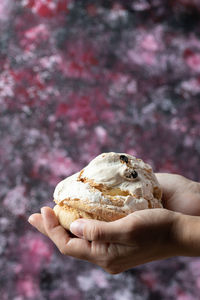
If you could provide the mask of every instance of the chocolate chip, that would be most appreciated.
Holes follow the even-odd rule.
[[[131,177],[133,178],[137,178],[138,174],[135,170],[134,172],[131,173]]]
[[[125,161],[123,162],[128,163],[128,157],[124,155],[120,155],[120,160]]]

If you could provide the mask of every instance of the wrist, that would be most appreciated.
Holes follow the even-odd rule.
[[[172,235],[172,240],[173,242],[175,255],[188,256],[200,256],[200,217],[185,215],[181,213],[175,213],[173,226]]]

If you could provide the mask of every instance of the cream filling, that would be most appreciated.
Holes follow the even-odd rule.
[[[54,198],[58,204],[63,202],[66,206],[69,202],[65,198],[70,198],[71,200],[76,199],[80,199],[84,203],[91,206],[99,205],[100,202],[102,204],[100,205],[109,209],[115,210],[118,208],[123,211],[129,213],[135,210],[145,209],[148,208],[148,201],[142,197],[136,198],[130,195],[124,196],[120,195],[116,195],[111,198],[118,200],[123,200],[124,204],[123,206],[118,207],[113,204],[108,197],[107,197],[99,190],[91,187],[89,183],[84,183],[80,181],[77,181],[79,173],[77,173],[60,182],[57,186],[54,193]]]
[[[160,190],[159,184],[150,166],[139,159],[127,154],[110,152],[101,154],[94,159],[81,171],[61,181],[56,187],[54,193],[54,198],[58,204],[64,202],[67,206],[67,199],[73,200],[78,199],[84,203],[91,206],[96,206],[100,205],[107,208],[115,210],[122,210],[127,213],[130,213],[136,210],[145,209],[149,207],[149,202],[151,207],[162,207],[160,199],[156,199],[157,196],[154,189]],[[125,155],[128,162],[126,162],[120,159],[121,155]],[[129,176],[135,172],[137,173],[137,177]],[[97,186],[102,185],[103,189]],[[121,203],[119,207],[119,201]]]
[[[109,188],[118,188],[122,191],[128,191],[128,193],[132,195],[135,194],[139,197],[139,196],[136,192],[140,190],[141,196],[150,200],[153,198],[152,191],[154,186],[159,186],[158,182],[152,170],[151,166],[143,162],[143,161],[132,156],[124,153],[116,153],[112,152],[101,154],[94,159],[85,167],[81,173],[81,178],[86,178],[92,180],[98,184],[102,184]],[[123,162],[120,158],[121,154],[128,158],[128,163]],[[138,176],[135,178],[129,176],[136,171]]]

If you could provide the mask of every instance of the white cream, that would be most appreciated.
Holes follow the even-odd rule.
[[[59,202],[61,202],[67,198],[84,200],[88,199],[92,202],[95,203],[99,203],[101,196],[102,198],[102,193],[96,189],[95,193],[91,193],[91,188],[89,184],[90,183],[84,183],[80,181],[76,181],[79,175],[79,173],[77,173],[63,180],[57,185],[55,190],[54,193],[54,199],[55,199]]]
[[[117,153],[111,152],[109,153],[104,153],[98,156],[94,159],[84,168],[82,172],[79,172],[65,179],[58,184],[54,192],[54,198],[58,203],[63,201],[67,204],[67,199],[78,199],[92,206],[99,204],[101,199],[101,205],[115,210],[116,208],[106,195],[96,188],[92,187],[89,182],[83,182],[77,179],[80,175],[82,180],[91,180],[97,184],[102,184],[110,189],[119,189],[130,194],[127,196],[117,195],[112,198],[118,200],[123,200],[125,206],[118,208],[128,213],[136,210],[148,208],[148,201],[150,201],[152,207],[162,207],[160,199],[155,199],[153,193],[154,187],[160,188],[159,184],[150,166],[130,155],[123,153]],[[122,157],[125,159],[127,162],[119,158]]]

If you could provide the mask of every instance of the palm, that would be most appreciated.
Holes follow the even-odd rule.
[[[163,199],[162,197],[164,208],[171,210],[179,212],[190,215],[195,215],[200,216],[200,184],[192,181],[182,176],[174,174],[161,173],[157,173],[156,176],[163,190]]]

